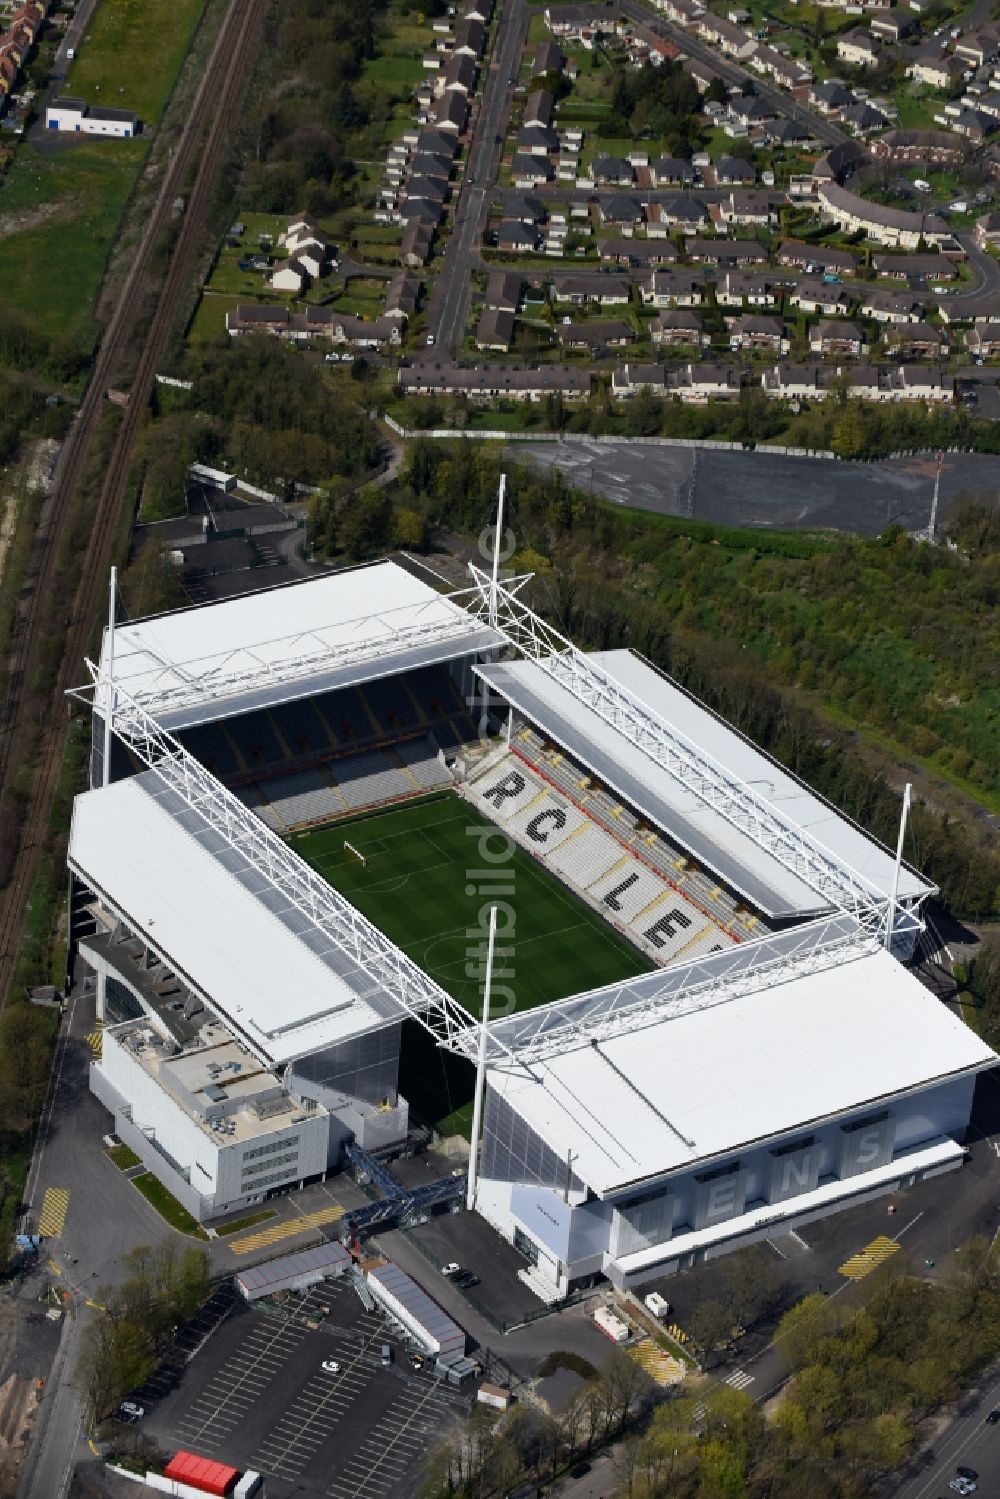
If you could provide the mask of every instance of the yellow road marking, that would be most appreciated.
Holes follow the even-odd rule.
[[[344,1210],[341,1206],[335,1204],[319,1210],[274,1224],[269,1228],[235,1238],[229,1241],[229,1247],[234,1254],[242,1255],[301,1234],[313,1228],[336,1222],[343,1216]]]
[[[39,1218],[38,1231],[40,1235],[46,1238],[58,1237],[63,1232],[70,1196],[69,1189],[48,1188],[45,1193]]]
[[[899,1250],[900,1246],[896,1240],[880,1235],[839,1267],[839,1273],[849,1279],[859,1280],[877,1268]]]
[[[667,1333],[675,1339],[679,1343],[683,1345],[689,1341],[689,1337],[679,1325],[675,1324],[669,1324],[666,1328]]]
[[[662,1386],[670,1386],[682,1381],[686,1371],[681,1361],[663,1350],[649,1338],[645,1338],[629,1350],[631,1356],[649,1375],[654,1381]]]
[[[102,1029],[98,1029],[87,1034],[86,1038],[93,1056],[96,1059],[100,1059],[102,1055],[103,1043],[103,1034]]]

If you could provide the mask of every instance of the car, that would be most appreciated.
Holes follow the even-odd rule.
[[[997,1408],[990,1411],[986,1418],[986,1423],[992,1425],[1000,1424],[1000,1408]]]
[[[977,1484],[973,1481],[961,1477],[957,1477],[950,1482],[949,1487],[951,1490],[962,1496],[969,1496],[977,1491]]]
[[[968,1466],[958,1465],[956,1468],[956,1475],[968,1481],[973,1482],[978,1480],[979,1475],[977,1471]]]
[[[326,1359],[322,1362],[322,1371],[332,1374],[336,1374],[340,1372],[341,1366],[339,1362],[332,1358]]]
[[[462,1288],[470,1288],[480,1284],[480,1279],[477,1275],[470,1271],[463,1271],[457,1276],[453,1277],[453,1282]]]
[[[435,342],[435,334],[428,334],[426,337],[426,345],[430,347],[434,346]]]
[[[447,1277],[452,1277],[461,1273],[462,1267],[456,1262],[448,1262],[441,1267],[441,1273]]]
[[[119,1408],[119,1414],[122,1419],[132,1422],[140,1420],[144,1417],[145,1413],[144,1407],[133,1401],[127,1400],[122,1402]]]

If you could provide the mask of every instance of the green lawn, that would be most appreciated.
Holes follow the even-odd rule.
[[[111,107],[132,109],[146,125],[158,121],[169,97],[192,36],[204,8],[205,0],[100,0],[68,76],[65,93]]]
[[[143,141],[89,139],[51,157],[40,156],[27,141],[21,144],[2,188],[3,213],[18,223],[17,231],[0,237],[0,279],[5,303],[27,316],[36,330],[51,338],[61,337],[89,350],[96,337],[93,309],[122,214],[147,148]]]
[[[479,938],[475,935],[488,900],[478,894],[476,878],[467,871],[482,867],[473,831],[493,827],[462,799],[450,793],[297,836],[293,842],[297,851],[472,1014],[481,1014],[481,984],[477,975]],[[514,933],[503,941],[511,950],[503,965],[511,972],[500,981],[513,991],[516,1009],[524,1010],[588,989],[649,971],[652,965],[640,952],[515,844],[511,860],[499,867],[514,893],[503,897],[514,912]],[[347,839],[368,859],[366,868],[342,846]]]
[[[119,1145],[106,1149],[105,1153],[110,1161],[122,1171],[126,1171],[140,1164],[141,1158],[125,1144]]]
[[[195,1218],[175,1199],[152,1173],[145,1173],[132,1179],[133,1184],[156,1211],[165,1221],[179,1232],[203,1239],[208,1237]]]
[[[244,301],[251,300],[234,295],[223,295],[203,294],[187,331],[187,338],[194,343],[210,342],[226,334],[225,319],[226,313]]]

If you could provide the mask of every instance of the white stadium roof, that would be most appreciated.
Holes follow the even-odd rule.
[[[123,625],[115,628],[114,679],[165,728],[177,729],[436,662],[496,644],[500,637],[453,601],[394,562],[381,562]],[[105,631],[100,669],[107,670],[107,635]]]
[[[593,1045],[583,1044],[536,1064],[529,1073],[520,1067],[491,1066],[488,1084],[561,1156],[572,1141],[574,1173],[601,1196],[842,1115],[928,1085],[996,1065],[993,1052],[884,950],[876,947],[858,958],[823,971],[788,979],[708,1008],[688,1012]]]
[[[210,1005],[258,1056],[277,1066],[403,1016],[391,997],[326,936],[311,927],[302,913],[274,901],[259,875],[231,850],[204,843],[154,772],[149,771],[76,797],[67,859],[71,867],[134,932],[143,934],[184,981]]]
[[[829,904],[793,870],[652,760],[642,748],[609,723],[535,660],[477,666],[477,674],[519,711],[567,749],[570,754],[758,908],[773,918],[812,915],[830,910]],[[783,822],[805,833],[876,892],[889,895],[894,856],[732,728],[629,650],[589,653],[588,658],[667,725],[769,805]],[[930,895],[935,887],[905,865],[900,874],[899,899],[906,903]]]

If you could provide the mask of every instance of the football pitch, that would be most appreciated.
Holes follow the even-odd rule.
[[[498,925],[513,927],[499,936],[492,1017],[532,1007],[651,970],[648,959],[516,844],[509,843],[503,860],[491,862],[504,848],[503,834],[458,796],[450,792],[294,836],[295,850],[465,1008],[478,1017],[482,1007],[482,962],[491,901],[499,903]],[[366,864],[344,847],[345,839],[365,858]]]

